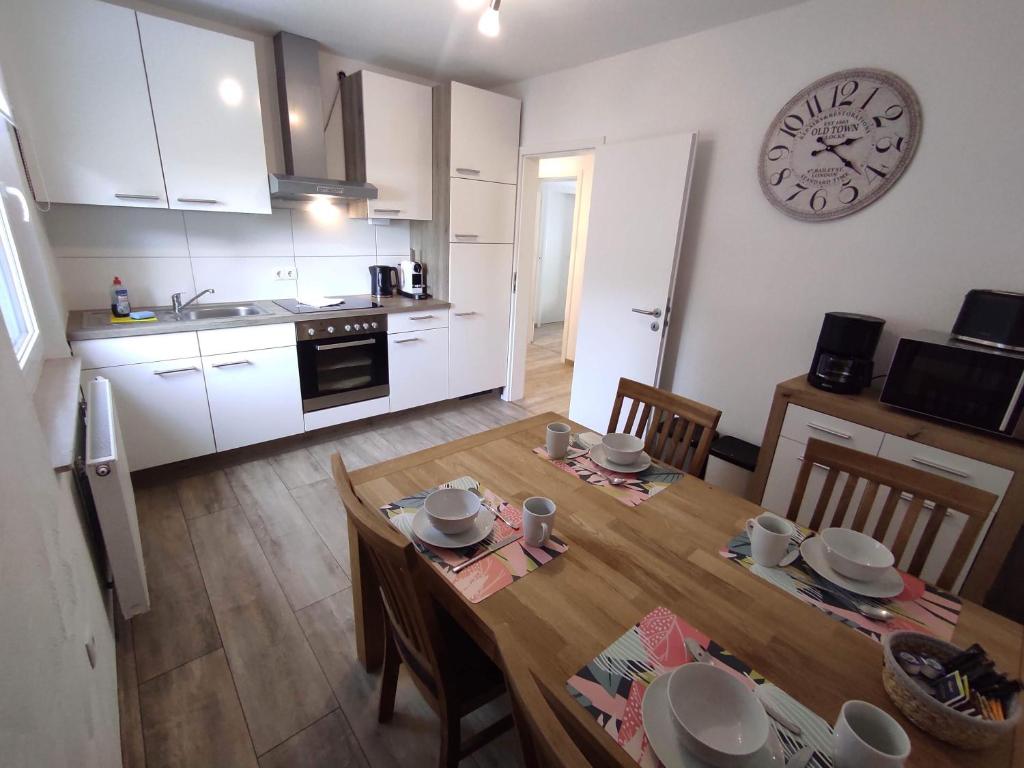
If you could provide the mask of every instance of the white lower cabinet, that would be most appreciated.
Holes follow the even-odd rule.
[[[216,450],[208,405],[201,357],[192,357],[163,362],[133,364],[86,370],[82,374],[83,384],[98,376],[109,379],[114,393],[115,406],[123,435],[130,469],[138,470],[212,453]]]
[[[304,432],[304,425],[295,346],[284,347],[202,357],[209,405],[217,451],[223,451]]]
[[[390,410],[394,412],[447,399],[448,395],[449,328],[437,328],[431,330],[396,333],[388,335],[388,353],[390,392]]]

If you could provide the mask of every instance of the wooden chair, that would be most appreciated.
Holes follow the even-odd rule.
[[[513,714],[518,732],[526,768],[587,768],[591,765],[562,726],[541,690],[523,652],[514,638],[508,625],[502,624],[495,628],[495,639],[505,671],[507,686],[511,695]]]
[[[513,718],[509,714],[462,743],[461,718],[505,693],[503,674],[454,623],[437,609],[424,585],[426,564],[410,542],[361,500],[355,490],[340,455],[332,456],[333,473],[342,502],[365,547],[382,592],[386,622],[386,642],[378,717],[380,722],[389,722],[393,715],[400,665],[405,662],[412,680],[441,721],[441,745],[439,761],[440,768],[455,768],[462,759],[511,727]]]
[[[817,439],[809,439],[786,517],[795,521],[802,506],[812,468],[817,466],[828,471],[813,512],[809,528],[819,529],[830,504],[840,473],[847,473],[832,519],[837,526],[847,514],[858,483],[863,479],[866,483],[850,528],[884,539],[902,497],[909,502],[892,550],[898,564],[903,559],[916,523],[922,514],[930,516],[912,553],[908,573],[919,576],[928,558],[947,511],[954,510],[968,517],[936,584],[941,588],[950,589],[954,584],[987,516],[998,498],[992,493],[889,460]],[[882,487],[888,488],[874,532],[864,530]]]
[[[645,439],[645,450],[651,457],[702,478],[721,411],[666,391],[621,377],[616,395],[607,432],[628,432]],[[625,398],[633,400],[621,430],[619,424]],[[698,436],[698,444],[691,454],[692,442]]]

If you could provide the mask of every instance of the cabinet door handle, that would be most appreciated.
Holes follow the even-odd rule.
[[[900,498],[909,502],[913,500],[914,496],[908,492],[901,492]],[[934,510],[936,504],[928,500],[923,501],[923,506],[925,509]],[[945,517],[951,517],[953,513],[953,510],[947,509],[945,513]]]
[[[413,321],[427,320],[431,319],[435,316],[429,313],[428,315],[416,316],[410,316],[409,319]]]
[[[329,344],[324,344],[316,345],[314,349],[318,352],[327,351],[338,349],[371,345],[377,343],[377,339],[365,339],[361,340],[348,342],[341,342]]]
[[[923,457],[913,456],[911,461],[920,465],[941,471],[960,478],[971,478],[970,473],[964,471]]]
[[[409,343],[422,340],[418,337],[413,338],[403,339],[394,341],[397,344],[402,344]]]
[[[466,312],[458,312],[454,313],[455,317],[460,317],[473,316],[479,313],[473,311]]]
[[[216,368],[221,368],[242,365],[252,365],[253,363],[249,360],[239,360],[237,361],[227,362],[216,364],[212,364],[211,367]]]
[[[464,239],[478,239],[480,235],[476,234],[463,234],[455,233],[453,237]]]
[[[849,440],[853,438],[852,434],[845,433],[835,429],[812,422],[808,422],[807,426],[812,429],[846,440]]]
[[[652,316],[656,318],[660,318],[662,313],[659,308],[652,309],[632,308],[631,312],[643,315]]]
[[[455,169],[456,173],[470,175],[480,175],[481,171],[477,169],[469,168],[457,167]]]
[[[387,214],[397,214],[401,212],[401,209],[394,209],[374,208],[374,213]]]
[[[180,197],[177,198],[178,202],[195,204],[216,205],[221,203],[217,199],[194,198],[190,198]]]
[[[180,373],[199,371],[198,366],[187,367],[158,371],[153,371],[154,375],[162,376]]]
[[[828,471],[831,469],[831,468],[823,464],[816,462],[812,462],[812,466]],[[800,462],[804,462],[806,457],[801,456],[796,459]]]
[[[122,200],[158,201],[162,198],[157,195],[133,194],[119,193],[115,193],[115,198]]]

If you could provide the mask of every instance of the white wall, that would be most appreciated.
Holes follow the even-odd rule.
[[[1024,152],[1015,152],[1024,115],[1024,5],[1017,0],[971,3],[956,0],[815,0],[807,3],[684,38],[511,85],[501,90],[523,98],[523,146],[604,135],[609,141],[675,131],[700,130],[693,190],[669,335],[665,383],[675,391],[723,409],[722,430],[760,443],[774,384],[807,370],[824,311],[843,310],[878,315],[888,320],[877,369],[884,373],[897,334],[922,327],[949,329],[964,294],[971,287],[998,287],[1024,292],[1024,220],[1020,208]],[[890,69],[908,80],[922,100],[924,129],[919,150],[907,173],[880,202],[846,219],[824,224],[801,223],[779,214],[761,195],[756,174],[758,149],[770,119],[794,93],[820,76],[857,65]]]
[[[568,285],[570,252],[573,230],[573,216],[576,199],[575,193],[567,190],[575,188],[575,182],[545,181],[541,183],[541,212],[538,255],[540,261],[536,297],[535,325],[564,321]]]

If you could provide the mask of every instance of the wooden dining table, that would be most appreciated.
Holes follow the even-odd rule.
[[[497,660],[491,628],[507,622],[563,723],[595,765],[635,766],[634,762],[566,692],[565,681],[649,612],[662,605],[715,640],[831,724],[844,701],[858,698],[880,706],[899,719],[913,742],[909,765],[950,768],[1024,766],[1024,728],[984,752],[959,750],[923,732],[898,713],[882,687],[882,645],[722,557],[719,552],[761,508],[689,474],[634,508],[531,452],[544,443],[547,423],[565,420],[551,412],[356,471],[351,475],[358,494],[374,508],[468,474],[515,506],[531,495],[549,496],[558,506],[554,532],[569,544],[568,552],[478,603],[470,603],[431,565],[429,587],[435,599],[488,655]],[[965,601],[952,641],[963,647],[981,642],[1001,671],[1019,679],[1024,662],[1024,626]],[[383,612],[375,579],[353,527],[349,524],[358,654],[368,671],[380,666],[383,650]]]

